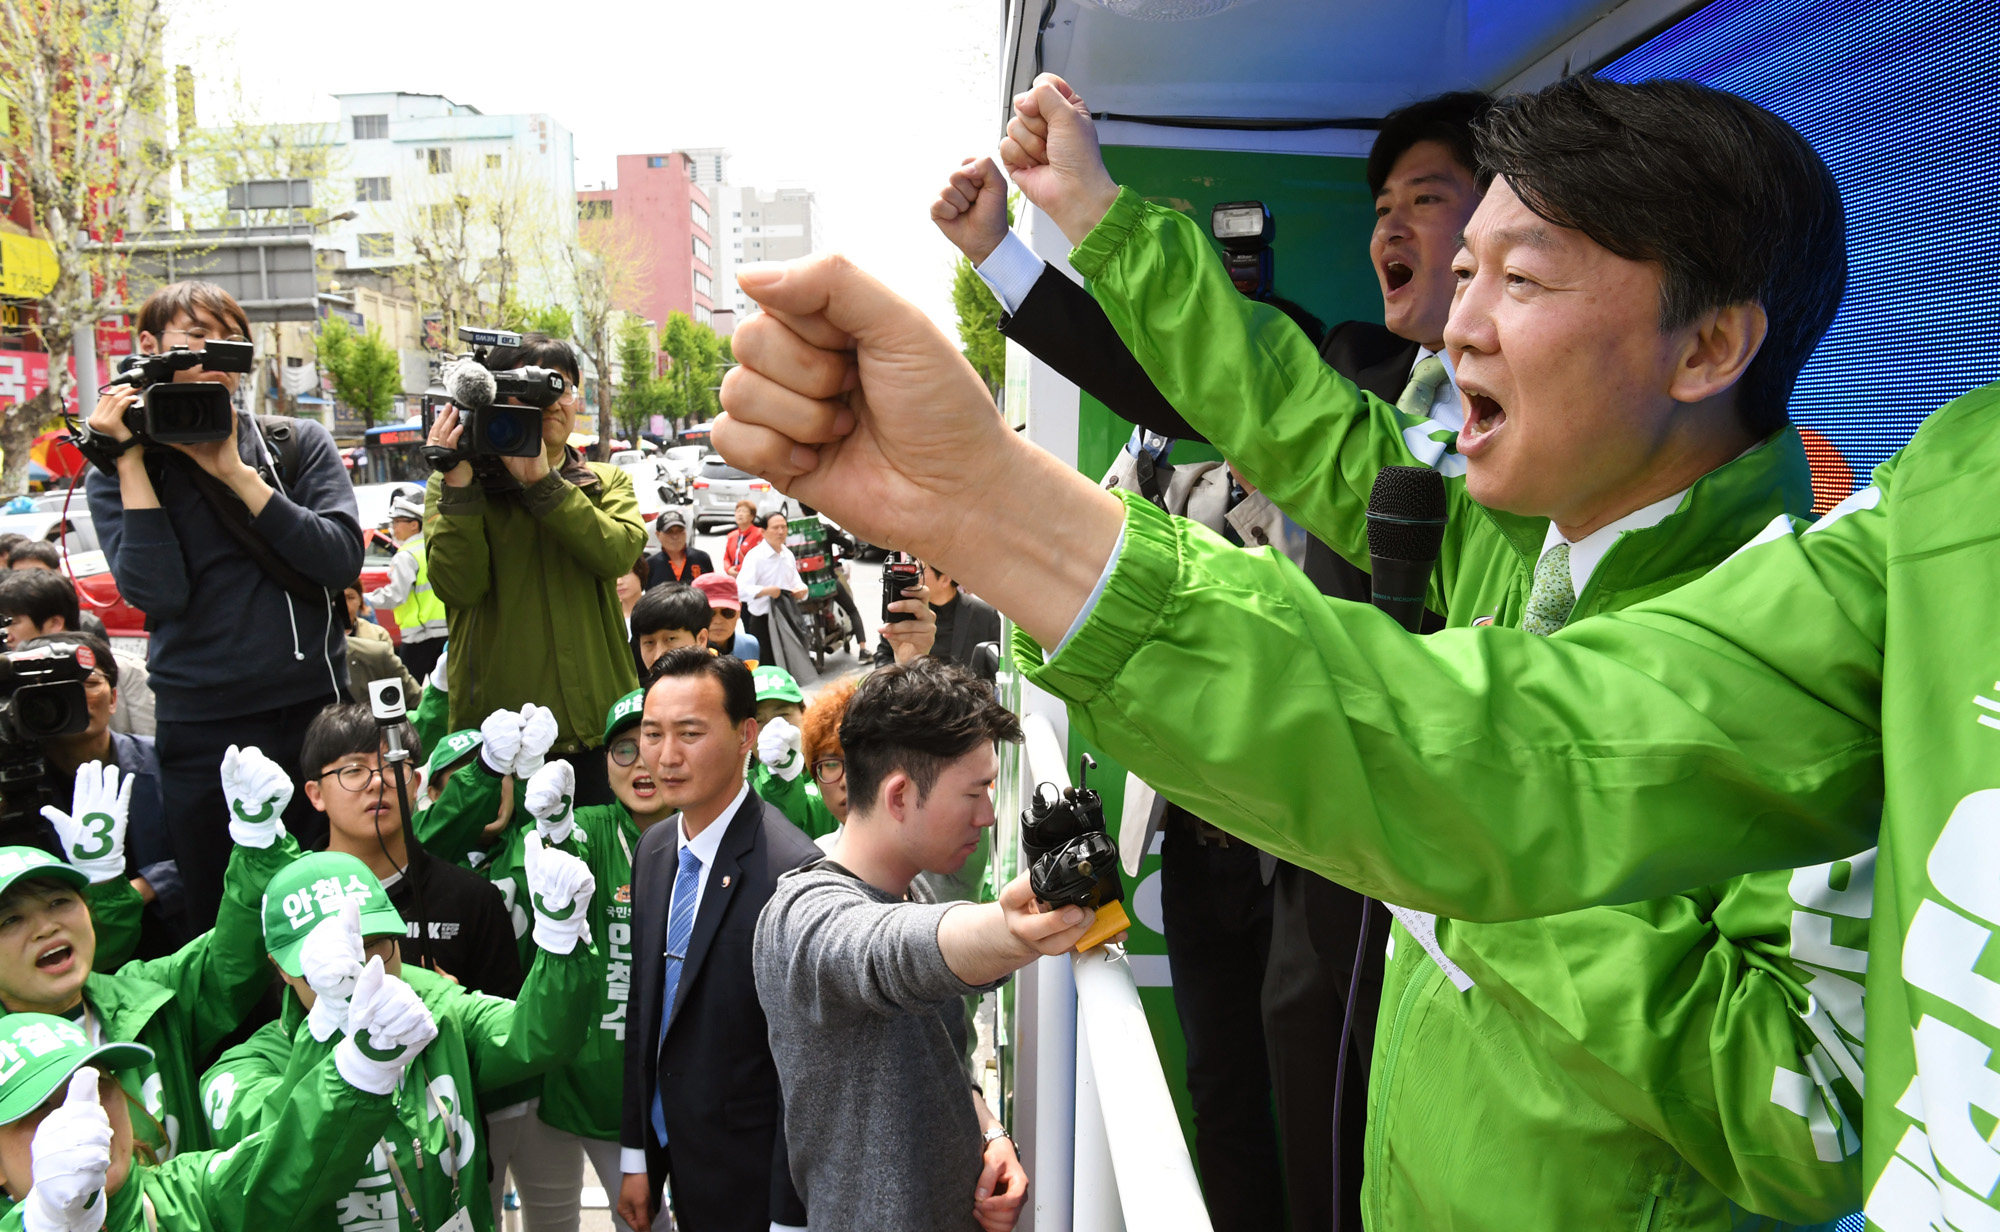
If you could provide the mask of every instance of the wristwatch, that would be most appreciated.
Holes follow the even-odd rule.
[[[996,1140],[1005,1138],[1012,1142],[1011,1136],[1002,1124],[996,1122],[982,1133],[983,1143],[989,1145]]]

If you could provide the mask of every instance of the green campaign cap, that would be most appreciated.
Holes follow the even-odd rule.
[[[445,736],[433,751],[427,763],[428,774],[434,779],[447,768],[483,746],[483,734],[477,729],[467,729]]]
[[[285,974],[302,976],[299,953],[306,937],[321,920],[337,914],[346,900],[352,897],[359,907],[361,935],[365,938],[384,935],[407,936],[407,927],[374,874],[358,858],[341,853],[321,852],[302,856],[272,877],[265,892],[262,911],[266,947]]]
[[[606,742],[623,729],[640,721],[646,692],[639,688],[620,698],[610,709],[604,735]]]
[[[805,699],[793,676],[782,667],[766,664],[755,669],[753,675],[756,687],[756,700],[760,702],[768,700],[781,700],[803,705]]]
[[[46,879],[58,881],[78,889],[86,888],[90,883],[88,875],[45,851],[36,848],[21,846],[0,847],[0,894],[4,894],[9,888],[22,879]]]
[[[155,1058],[152,1049],[136,1043],[114,1042],[94,1046],[83,1030],[63,1017],[25,1012],[0,1017],[0,1125],[11,1124],[34,1112],[68,1081],[77,1068],[91,1064],[103,1071],[116,1071],[146,1064]]]

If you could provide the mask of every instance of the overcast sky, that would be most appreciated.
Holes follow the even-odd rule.
[[[960,157],[989,150],[996,139],[1001,0],[645,0],[552,0],[548,3],[363,0],[311,5],[264,0],[170,0],[169,62],[196,64],[203,122],[225,119],[225,87],[237,78],[263,120],[333,119],[336,93],[388,90],[441,94],[489,113],[547,112],[574,134],[579,187],[613,181],[616,155],[720,145],[733,150],[732,177],[739,185],[803,185],[817,192],[826,246],[846,252],[950,328],[949,269],[954,252],[927,220],[928,200]]]

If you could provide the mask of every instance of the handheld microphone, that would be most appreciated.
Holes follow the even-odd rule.
[[[1371,491],[1366,517],[1371,567],[1371,601],[1413,633],[1418,631],[1430,578],[1434,570],[1447,523],[1447,504],[1443,479],[1435,470],[1414,466],[1385,466],[1379,471]]]

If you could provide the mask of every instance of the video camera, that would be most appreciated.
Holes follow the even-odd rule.
[[[187,370],[248,374],[254,364],[254,346],[247,341],[210,341],[202,351],[180,346],[161,353],[128,356],[120,365],[120,374],[104,386],[105,390],[124,385],[143,391],[140,398],[124,412],[124,423],[140,444],[190,444],[228,440],[235,412],[229,388],[214,382],[174,382],[174,374]],[[71,417],[70,432],[78,451],[109,473],[127,446]]]
[[[491,348],[520,346],[523,336],[510,331],[461,326],[457,337],[473,347],[466,355],[446,358],[439,383],[426,392],[421,418],[426,436],[446,405],[457,406],[464,430],[456,450],[426,445],[423,452],[433,469],[444,472],[470,457],[535,457],[543,451],[542,414],[568,390],[569,380],[559,372],[532,366],[496,371],[485,366]]]
[[[1052,783],[1041,783],[1021,817],[1021,845],[1030,862],[1029,883],[1038,900],[1053,907],[1079,905],[1097,911],[1095,923],[1074,948],[1080,953],[1131,927],[1123,905],[1123,888],[1118,869],[1118,853],[1107,833],[1100,794],[1086,787],[1057,790]]]
[[[40,807],[51,802],[45,783],[46,765],[40,744],[48,738],[85,731],[90,721],[84,683],[97,664],[92,650],[85,646],[45,646],[0,654],[0,844],[35,844],[40,826]]]

